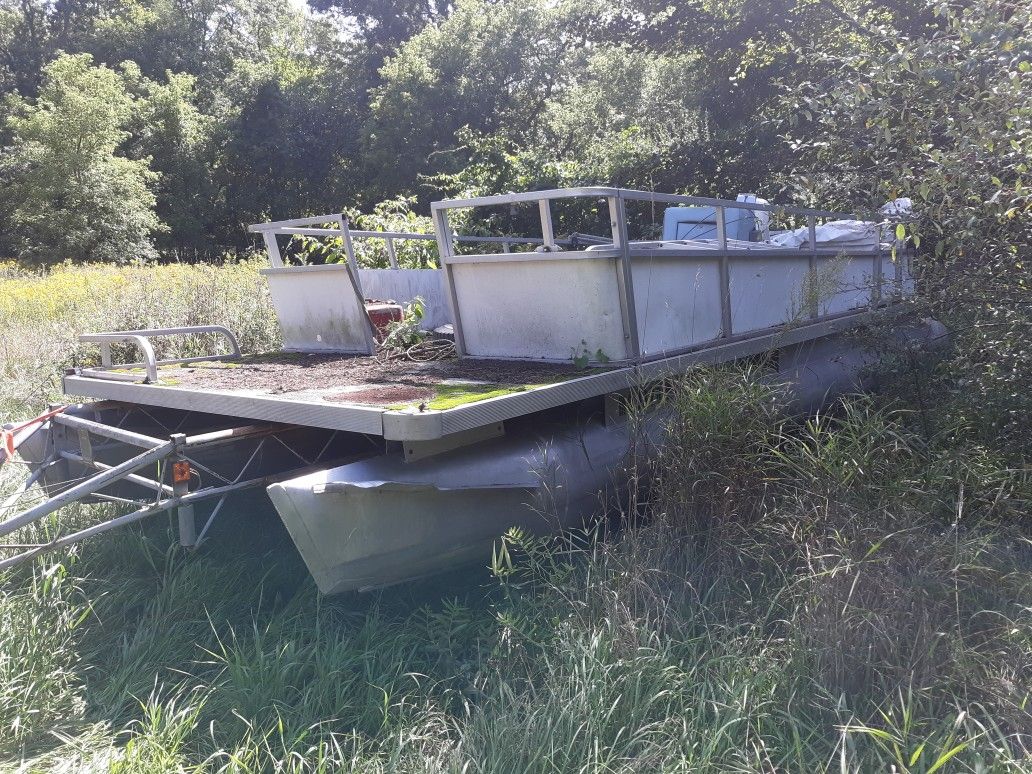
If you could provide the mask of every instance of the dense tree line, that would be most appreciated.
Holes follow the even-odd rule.
[[[317,0],[305,8],[284,0],[0,0],[0,144],[0,253],[34,263],[212,255],[247,244],[246,223],[349,208],[371,211],[379,201],[407,198],[421,205],[437,195],[594,183],[723,195],[754,188],[772,197],[866,206],[899,192],[939,195],[950,186],[917,178],[947,164],[929,161],[930,148],[963,167],[966,156],[949,150],[976,143],[989,164],[1007,148],[994,191],[1022,193],[1019,157],[1028,158],[1028,102],[1029,20],[1025,4],[1000,0],[461,0]],[[958,91],[959,104],[941,105],[939,95]],[[972,126],[960,104],[978,117]],[[965,129],[981,132],[969,143]]]

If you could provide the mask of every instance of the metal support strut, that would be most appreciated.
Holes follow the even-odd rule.
[[[63,507],[87,498],[133,505],[135,510],[53,539],[49,542],[32,545],[0,543],[0,550],[18,550],[16,554],[0,560],[0,571],[19,565],[45,552],[77,543],[88,538],[160,513],[176,510],[180,545],[195,548],[204,537],[228,494],[323,468],[328,462],[322,461],[331,444],[328,440],[313,459],[308,459],[289,447],[280,435],[296,428],[290,425],[251,425],[191,435],[172,433],[167,441],[72,415],[62,414],[50,420],[46,427],[60,424],[76,431],[80,439],[81,453],[54,449],[17,491],[0,504],[0,538],[39,521]],[[17,506],[19,500],[36,483],[45,480],[46,470],[60,461],[73,462],[95,472],[59,493],[7,519],[3,515]],[[243,440],[257,441],[256,447],[234,478],[230,479],[193,460],[191,454]],[[277,473],[255,476],[250,469],[269,440],[276,440],[296,456],[301,466]],[[91,458],[89,434],[121,443],[140,452],[119,464],[109,465]],[[102,492],[107,488],[124,481],[154,493],[154,499],[129,499]],[[195,518],[195,503],[210,499],[218,501],[198,536]],[[206,471],[219,481],[216,485],[190,490],[191,482],[196,480],[196,471]],[[142,468],[158,469],[156,479],[139,474]]]

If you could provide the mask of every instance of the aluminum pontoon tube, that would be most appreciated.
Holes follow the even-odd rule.
[[[470,561],[488,562],[492,543],[509,527],[517,526],[538,535],[577,525],[602,508],[600,494],[621,478],[629,442],[627,427],[613,428],[595,421],[570,425],[545,435],[532,433],[500,438],[414,463],[406,463],[399,455],[378,457],[272,485],[267,491],[321,591],[327,594],[378,587],[440,571]]]
[[[318,585],[327,594],[378,587],[440,571],[465,562],[488,562],[491,546],[508,527],[517,526],[538,534],[575,526],[602,510],[604,492],[614,492],[626,478],[630,431],[627,423],[605,424],[600,418],[584,422],[570,421],[551,430],[526,431],[408,464],[398,454],[381,456],[272,485],[267,491]],[[784,348],[779,354],[778,380],[790,385],[796,408],[809,411],[841,393],[860,389],[863,372],[880,358],[878,352],[842,335]],[[945,328],[936,322],[927,321],[895,329],[881,344],[888,346],[926,346],[944,341]],[[661,421],[654,417],[642,431],[655,440]]]

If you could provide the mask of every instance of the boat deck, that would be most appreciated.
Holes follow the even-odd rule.
[[[361,433],[402,441],[429,440],[614,392],[667,375],[679,373],[694,365],[720,363],[811,340],[859,325],[871,316],[867,311],[772,331],[735,340],[720,340],[675,357],[660,358],[633,366],[597,366],[585,369],[566,363],[457,358],[422,363],[371,357],[278,353],[160,367],[158,384],[104,378],[93,374],[70,374],[63,379],[66,394]]]

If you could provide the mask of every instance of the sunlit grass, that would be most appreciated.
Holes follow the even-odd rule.
[[[831,413],[803,421],[783,417],[778,393],[740,369],[700,371],[669,385],[667,443],[626,498],[621,529],[545,540],[509,532],[493,578],[486,565],[374,594],[320,598],[281,524],[252,498],[240,500],[201,550],[187,553],[176,545],[173,518],[157,517],[0,576],[0,769],[133,772],[386,771],[520,772],[617,771],[1031,772],[1032,548],[1024,525],[1031,491],[1027,473],[971,442],[928,439],[916,413],[878,400],[852,397]],[[34,392],[28,376],[36,356],[50,370],[70,356],[76,330],[193,321],[253,320],[254,351],[269,349],[270,314],[253,292],[255,266],[161,268],[148,280],[136,270],[98,269],[99,279],[126,271],[126,288],[164,287],[131,316],[132,293],[95,308],[72,287],[93,269],[60,269],[57,277],[0,276],[64,294],[64,302],[40,300],[35,317],[4,307],[20,341],[4,338],[18,359],[4,364],[4,407],[11,415],[54,396],[52,384]],[[223,285],[243,288],[211,307],[200,297]],[[51,344],[45,340],[47,315],[71,331]],[[95,520],[97,505],[63,517]]]
[[[79,344],[78,335],[91,332],[209,324],[224,324],[236,334],[244,352],[266,351],[277,347],[279,336],[266,284],[258,271],[264,263],[256,259],[217,265],[107,266],[59,266],[47,272],[24,271],[9,263],[0,265],[0,421],[9,421],[42,409],[47,401],[59,397],[59,381],[63,368],[97,362],[97,346]],[[158,357],[201,355],[220,345],[217,336],[159,338],[154,341]],[[131,348],[117,353],[135,360]]]

